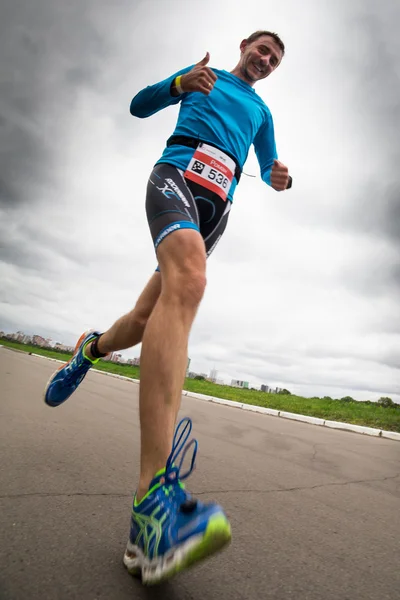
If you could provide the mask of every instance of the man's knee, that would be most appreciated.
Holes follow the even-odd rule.
[[[170,290],[179,300],[183,305],[195,307],[199,305],[203,297],[206,286],[206,278],[205,271],[193,265],[189,264],[178,270],[173,280],[171,281]]]
[[[182,230],[184,231],[175,232],[163,241],[164,247],[160,249],[159,255],[163,280],[163,291],[174,296],[184,305],[189,306],[196,306],[200,303],[205,291],[206,283],[206,256],[204,242],[199,233],[192,230]]]

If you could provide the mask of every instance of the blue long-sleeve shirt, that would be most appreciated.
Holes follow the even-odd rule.
[[[171,95],[170,86],[175,77],[183,74],[192,69],[193,65],[181,70],[161,82],[148,86],[139,92],[132,100],[130,110],[132,115],[141,118],[146,118],[171,105],[181,103],[178,119],[173,135],[181,135],[198,138],[225,151],[235,157],[242,168],[246,160],[252,143],[260,167],[261,179],[270,186],[270,175],[274,160],[277,156],[272,115],[264,102],[252,87],[234,75],[224,70],[212,69],[218,78],[211,93],[207,96],[198,92],[188,92],[176,97]],[[165,148],[157,163],[168,163],[185,170],[195,150],[184,146],[173,145]],[[237,183],[234,177],[228,197],[232,202]]]

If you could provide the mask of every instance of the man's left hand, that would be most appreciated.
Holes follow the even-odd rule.
[[[271,173],[271,186],[277,191],[282,191],[288,188],[289,179],[290,180],[288,167],[279,161],[274,159],[274,162]]]

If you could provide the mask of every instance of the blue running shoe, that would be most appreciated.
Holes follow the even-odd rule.
[[[174,436],[173,447],[165,468],[156,474],[145,497],[138,504],[135,496],[132,512],[130,534],[123,561],[130,574],[140,576],[144,585],[153,585],[158,584],[187,568],[221,550],[231,542],[231,526],[222,508],[214,503],[204,504],[189,495],[182,481],[190,475],[194,467],[197,450],[197,440],[192,439],[184,448],[192,427],[191,419],[185,418],[179,423]],[[194,448],[190,467],[186,473],[181,475],[180,470],[187,451],[194,444]],[[173,463],[184,450],[178,467]],[[186,420],[186,425],[181,429]]]
[[[69,362],[59,368],[52,376],[47,384],[44,394],[44,400],[47,405],[53,407],[58,406],[69,398],[85,377],[87,372],[99,359],[92,361],[85,355],[84,350],[85,346],[101,334],[97,332],[92,331],[82,334],[77,343],[72,357]]]

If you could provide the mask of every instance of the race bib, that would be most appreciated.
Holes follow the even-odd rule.
[[[231,158],[222,151],[207,144],[200,142],[184,174],[185,177],[212,191],[217,194],[225,201],[230,190],[235,172],[236,164]]]

